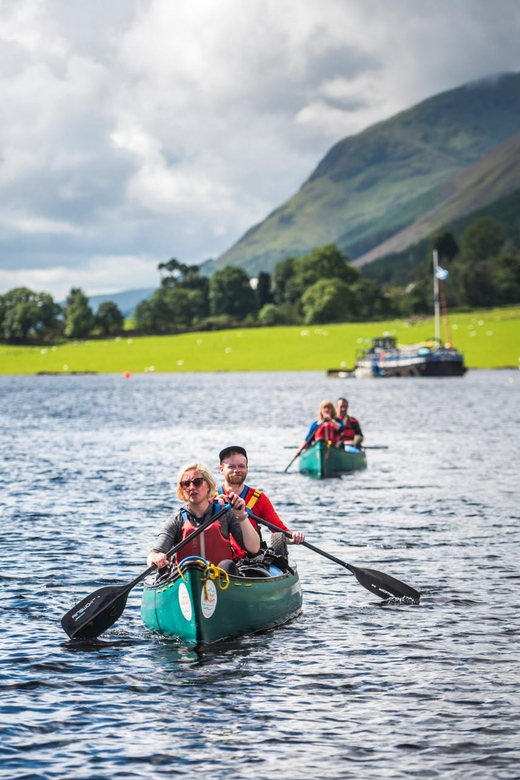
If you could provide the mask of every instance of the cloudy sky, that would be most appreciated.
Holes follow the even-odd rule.
[[[90,295],[158,285],[157,264],[172,257],[191,263],[218,256],[248,229],[295,192],[335,142],[436,93],[491,74],[520,70],[520,4],[513,0],[267,0],[0,0],[0,292],[22,285],[63,298],[71,286],[80,286]]]

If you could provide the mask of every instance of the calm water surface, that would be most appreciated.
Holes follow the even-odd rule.
[[[216,780],[280,778],[520,778],[518,646],[520,636],[519,543],[520,376],[519,372],[471,372],[461,379],[338,380],[317,373],[190,375],[39,377],[1,377],[0,572],[0,775],[10,780],[178,777],[191,773]],[[288,525],[306,531],[307,539],[344,560],[380,569],[422,590],[420,606],[385,605],[361,587],[347,571],[304,548],[292,548],[304,589],[303,615],[282,629],[197,652],[148,634],[139,619],[140,587],[133,590],[122,618],[95,644],[70,643],[60,627],[60,616],[84,596],[104,584],[128,582],[146,568],[145,557],[159,527],[177,502],[172,489],[178,466],[197,456],[216,469],[218,449],[230,443],[242,443],[250,454],[251,482],[267,491]],[[368,451],[368,471],[318,483],[286,467],[323,399],[346,393],[363,425],[366,445],[389,447]]]

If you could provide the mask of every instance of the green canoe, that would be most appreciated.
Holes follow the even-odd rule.
[[[330,446],[324,440],[320,440],[309,448],[301,453],[299,461],[299,469],[301,473],[307,474],[318,478],[322,478],[356,470],[366,468],[367,464],[366,456],[365,452],[352,447],[349,451]]]
[[[282,624],[299,614],[302,606],[302,592],[296,567],[292,567],[292,572],[281,573],[277,576],[239,576],[227,575],[221,570],[217,571],[203,559],[190,557],[184,560],[168,581],[157,584],[146,580],[142,598],[141,617],[146,627],[166,637],[176,638],[192,646],[216,642],[224,639],[253,633]]]

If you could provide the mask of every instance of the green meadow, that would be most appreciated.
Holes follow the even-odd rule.
[[[0,345],[0,374],[9,375],[21,374],[91,372],[105,373],[271,371],[325,370],[331,368],[353,368],[357,352],[369,345],[371,338],[387,333],[396,337],[400,344],[411,344],[430,339],[434,333],[434,319],[424,319],[414,323],[404,320],[380,322],[335,324],[326,326],[299,326],[246,329],[191,333],[172,336],[138,337],[127,334],[116,338],[62,343],[45,347]],[[454,346],[463,352],[468,368],[520,368],[520,307],[503,308],[450,315],[451,340]],[[441,337],[446,340],[443,327]]]

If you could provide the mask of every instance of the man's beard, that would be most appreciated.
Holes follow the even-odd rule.
[[[233,473],[233,474],[227,477],[226,480],[229,484],[235,485],[239,485],[243,482],[245,478],[245,474],[243,475],[239,475],[235,473]]]

